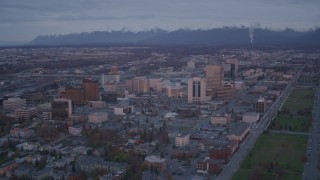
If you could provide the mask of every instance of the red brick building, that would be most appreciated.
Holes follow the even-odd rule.
[[[197,162],[197,172],[204,173],[212,173],[217,175],[222,171],[222,167],[223,161],[221,160],[214,160],[210,159],[207,157],[202,160]]]

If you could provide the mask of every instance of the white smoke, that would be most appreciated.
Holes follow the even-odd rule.
[[[260,24],[258,23],[256,23],[252,25],[249,27],[249,36],[251,44],[253,44],[254,40],[254,30],[260,27]]]

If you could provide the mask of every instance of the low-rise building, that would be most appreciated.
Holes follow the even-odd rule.
[[[181,95],[181,89],[180,85],[178,86],[173,86],[171,85],[166,88],[166,92],[168,97],[181,97],[182,93]]]
[[[108,116],[107,112],[95,112],[97,113],[90,114],[88,117],[89,122],[97,124],[100,123],[107,121],[108,117]]]
[[[247,123],[243,122],[234,122],[236,123],[232,123],[230,127],[230,131],[227,136],[228,139],[231,140],[239,142],[242,142],[247,135],[248,135],[249,131],[250,131],[249,126]]]
[[[149,168],[153,167],[151,168],[156,168],[157,170],[162,171],[166,168],[166,160],[165,158],[161,158],[157,156],[148,156],[145,158],[145,162],[146,164]]]
[[[225,114],[223,115],[216,115],[212,117],[211,118],[211,124],[215,124],[216,126],[216,124],[225,125],[230,123],[231,121],[231,115],[229,114]]]
[[[242,116],[242,121],[248,123],[254,123],[258,122],[259,118],[259,113],[251,112],[246,112],[248,113],[244,113]]]
[[[34,173],[32,175],[32,179],[35,180],[40,180],[44,179],[49,178],[53,175],[53,169],[51,168],[45,168],[40,170],[34,171]]]
[[[0,175],[2,176],[6,174],[7,173],[11,172],[18,167],[18,163],[14,160],[7,162],[1,165],[0,168]]]
[[[212,173],[216,175],[218,175],[222,170],[223,161],[219,160],[213,160],[208,157],[205,157],[204,159],[197,162],[197,172],[202,173]]]
[[[3,108],[4,112],[9,112],[7,113],[13,112],[17,109],[23,108],[26,107],[26,99],[16,98],[9,98],[5,100],[3,100]]]
[[[104,170],[110,172],[126,171],[128,166],[128,164],[127,163],[123,163],[110,161],[105,161],[104,158],[100,157],[88,156],[80,156],[77,161],[78,169],[81,171],[88,172],[92,172],[95,170]]]
[[[175,139],[175,145],[178,147],[182,147],[189,144],[190,142],[190,135],[189,133],[185,134],[181,134],[181,133],[177,135]]]
[[[82,126],[71,126],[67,129],[69,130],[69,134],[76,136],[79,136],[81,134],[82,130]]]
[[[29,138],[34,135],[34,130],[32,130],[27,127],[16,127],[10,130],[10,134],[12,137],[21,138]]]
[[[121,106],[119,107],[115,107],[113,108],[115,116],[116,115],[124,115],[129,114],[134,112],[134,107],[132,106]]]
[[[15,119],[18,120],[22,119],[25,120],[30,120],[35,117],[37,117],[38,113],[38,110],[35,108],[18,108],[20,109],[16,109],[15,112]]]

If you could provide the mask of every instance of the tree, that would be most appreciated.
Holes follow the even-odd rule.
[[[39,162],[37,158],[35,162],[35,167],[39,168],[37,167],[39,167]]]
[[[75,162],[73,162],[72,165],[72,172],[76,172]]]

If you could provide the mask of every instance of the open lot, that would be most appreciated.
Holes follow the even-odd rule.
[[[260,179],[289,179],[287,180],[301,179],[305,160],[305,154],[307,143],[307,137],[303,136],[296,135],[276,134],[267,133],[265,134],[261,134],[253,149],[249,153],[248,155],[242,163],[240,167],[233,177],[234,180]]]
[[[301,132],[308,132],[311,125],[312,110],[314,101],[314,89],[310,88],[295,88],[288,98],[285,103],[283,107],[281,112],[276,116],[274,120],[271,124],[271,129],[276,130],[285,130]]]
[[[303,110],[308,108],[312,109],[314,100],[314,96],[315,92],[314,89],[310,88],[295,88],[286,101],[283,108],[293,112],[298,112],[299,110]]]

